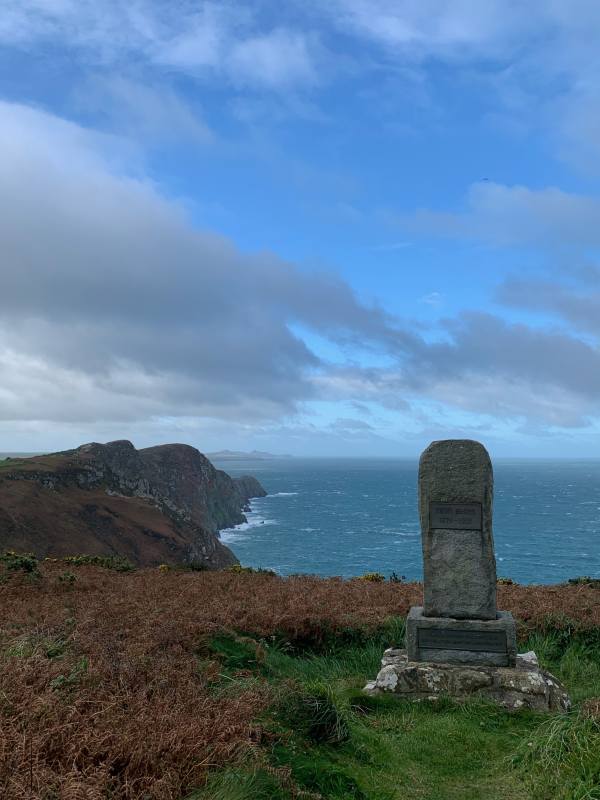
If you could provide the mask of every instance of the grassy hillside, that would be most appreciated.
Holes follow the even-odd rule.
[[[499,605],[517,616],[522,649],[535,649],[544,665],[564,680],[575,701],[574,713],[548,718],[530,713],[510,714],[480,703],[461,707],[449,702],[413,705],[388,698],[364,698],[359,689],[376,674],[383,647],[402,642],[404,614],[420,597],[420,585],[302,577],[283,579],[266,574],[189,572],[161,569],[128,571],[122,562],[91,565],[81,562],[43,562],[7,557],[0,565],[0,794],[4,798],[99,798],[230,800],[286,798],[359,798],[375,800],[410,797],[437,800],[488,798],[550,800],[600,800],[600,708],[591,699],[600,697],[600,590],[590,584],[558,587],[499,586]]]

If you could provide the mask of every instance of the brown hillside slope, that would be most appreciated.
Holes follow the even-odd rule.
[[[0,461],[0,550],[32,551],[40,557],[83,553],[91,555],[122,555],[139,566],[186,561],[199,561],[212,568],[236,563],[235,555],[218,540],[217,530],[245,521],[243,513],[250,497],[265,495],[264,490],[255,479],[248,477],[237,480],[218,470],[195,448],[180,443],[137,450],[128,440],[104,444],[90,443],[70,451],[25,459]]]
[[[390,614],[403,614],[423,597],[419,584],[374,583],[305,577],[282,579],[260,574],[162,572],[156,568],[121,574],[91,566],[73,567],[74,583],[60,581],[67,565],[46,562],[39,577],[13,573],[0,582],[0,796],[9,800],[49,798],[99,800],[180,800],[202,783],[208,770],[233,761],[252,750],[263,734],[255,720],[270,699],[267,686],[247,679],[243,672],[229,690],[216,692],[212,683],[222,670],[206,645],[211,634],[232,630],[269,637],[277,633],[292,644],[318,643],[323,637],[377,629]],[[499,586],[499,604],[517,617],[521,633],[527,627],[546,630],[549,613],[583,629],[600,625],[598,590],[588,586]]]

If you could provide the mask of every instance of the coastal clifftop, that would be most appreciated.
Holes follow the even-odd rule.
[[[249,475],[235,480],[215,466],[195,448],[182,444],[169,444],[137,450],[130,441],[122,440],[105,444],[89,443],[72,450],[24,459],[10,459],[0,463],[0,549],[28,550],[41,557],[83,553],[91,555],[123,555],[139,566],[186,561],[200,562],[213,569],[237,563],[234,554],[218,540],[218,530],[246,521],[243,513],[252,497],[265,496],[266,492],[257,480]]]

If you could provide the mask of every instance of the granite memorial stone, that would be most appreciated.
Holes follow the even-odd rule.
[[[424,616],[492,620],[496,618],[496,570],[492,526],[493,477],[491,461],[485,448],[478,442],[467,440],[447,440],[432,443],[421,456],[419,468],[419,506],[422,534],[424,573]]]
[[[517,656],[515,625],[512,614],[496,609],[496,572],[492,525],[493,478],[489,455],[480,443],[468,439],[433,442],[422,454],[419,470],[419,500],[424,566],[424,605],[411,608],[406,625],[406,649],[391,648],[386,651],[377,678],[366,685],[364,691],[370,694],[393,693],[400,697],[417,701],[434,700],[445,694],[462,701],[475,697],[488,699],[510,710],[525,708],[541,711],[567,711],[570,707],[569,695],[557,679],[540,668],[533,652]]]
[[[516,654],[515,622],[509,612],[496,612],[496,571],[492,524],[493,476],[491,461],[485,448],[479,442],[468,440],[447,440],[432,443],[422,454],[419,467],[419,501],[424,567],[424,606],[412,608],[407,621],[407,649],[410,660],[444,663],[508,666],[515,664]]]

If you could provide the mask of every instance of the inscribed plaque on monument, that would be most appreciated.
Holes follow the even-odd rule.
[[[481,503],[458,503],[430,502],[429,506],[430,528],[437,529],[473,530],[482,531],[482,507]]]
[[[422,649],[453,650],[464,650],[478,652],[494,652],[503,653],[507,651],[507,640],[505,631],[491,631],[460,629],[430,628],[419,628],[418,633],[418,647]]]

